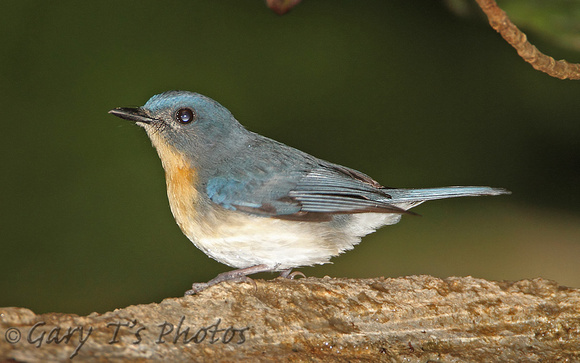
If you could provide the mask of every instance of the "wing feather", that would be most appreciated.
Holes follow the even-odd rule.
[[[296,178],[296,173],[288,174],[283,177],[278,173],[275,178],[266,176],[250,178],[246,175],[243,181],[232,178],[217,177],[210,180],[206,189],[211,200],[229,209],[235,209],[249,213],[269,216],[277,218],[308,221],[315,220],[328,220],[335,214],[375,212],[373,213],[411,213],[392,204],[388,189],[383,187],[368,176],[357,171],[329,163],[325,164],[320,163],[310,170],[302,172]]]

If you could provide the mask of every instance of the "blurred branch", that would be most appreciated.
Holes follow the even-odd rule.
[[[440,279],[428,276],[410,276],[402,278],[351,279],[311,278],[292,280],[279,278],[271,281],[256,280],[256,285],[222,283],[193,296],[166,299],[158,304],[131,306],[100,315],[95,313],[82,317],[70,314],[36,314],[24,308],[0,308],[0,358],[4,361],[68,361],[71,357],[80,361],[232,361],[237,360],[260,361],[404,361],[408,362],[447,361],[475,362],[488,361],[580,361],[580,290],[558,286],[555,282],[539,279],[510,282],[494,282],[469,277]]]
[[[516,49],[518,53],[524,60],[532,65],[535,69],[546,73],[553,77],[563,79],[580,80],[580,64],[569,63],[565,60],[559,60],[557,61],[553,58],[544,54],[528,41],[526,35],[517,28],[510,20],[505,12],[498,7],[497,3],[493,0],[476,0],[476,1],[488,18],[490,25],[511,45]]]
[[[286,13],[291,10],[294,6],[298,5],[301,1],[302,0],[266,0],[266,3],[268,7],[279,15],[282,15]]]

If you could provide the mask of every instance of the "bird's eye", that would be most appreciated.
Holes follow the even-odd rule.
[[[183,124],[186,124],[192,122],[195,118],[195,114],[193,110],[189,108],[180,108],[176,113],[176,117],[177,121]]]

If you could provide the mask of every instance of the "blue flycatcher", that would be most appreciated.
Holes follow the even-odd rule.
[[[385,225],[397,223],[403,214],[413,214],[409,209],[429,200],[456,197],[508,194],[507,190],[487,187],[451,187],[420,189],[401,189],[384,187],[364,173],[319,159],[306,153],[245,129],[224,106],[204,95],[183,91],[169,91],[152,97],[144,106],[137,108],[115,108],[109,113],[134,122],[145,129],[158,153],[165,171],[168,197],[172,213],[184,234],[200,249],[213,259],[238,269],[223,273],[206,283],[195,283],[186,294],[194,294],[208,287],[227,280],[245,280],[249,274],[270,271],[280,271],[282,277],[292,277],[291,270],[297,267],[328,263],[330,258],[353,248],[366,235]]]

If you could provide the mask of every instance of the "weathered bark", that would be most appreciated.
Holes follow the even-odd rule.
[[[0,308],[0,358],[18,361],[68,361],[71,356],[78,361],[183,361],[192,360],[215,361],[251,360],[268,361],[328,361],[390,361],[425,362],[429,360],[450,362],[513,361],[580,361],[580,290],[558,286],[555,282],[540,279],[511,282],[494,282],[469,277],[440,279],[428,276],[411,276],[402,278],[351,279],[315,278],[292,280],[278,278],[270,281],[255,280],[256,286],[250,283],[223,283],[194,296],[166,299],[158,304],[131,306],[100,315],[95,313],[82,317],[69,314],[36,314],[24,308]],[[68,343],[64,338],[71,332]]]

